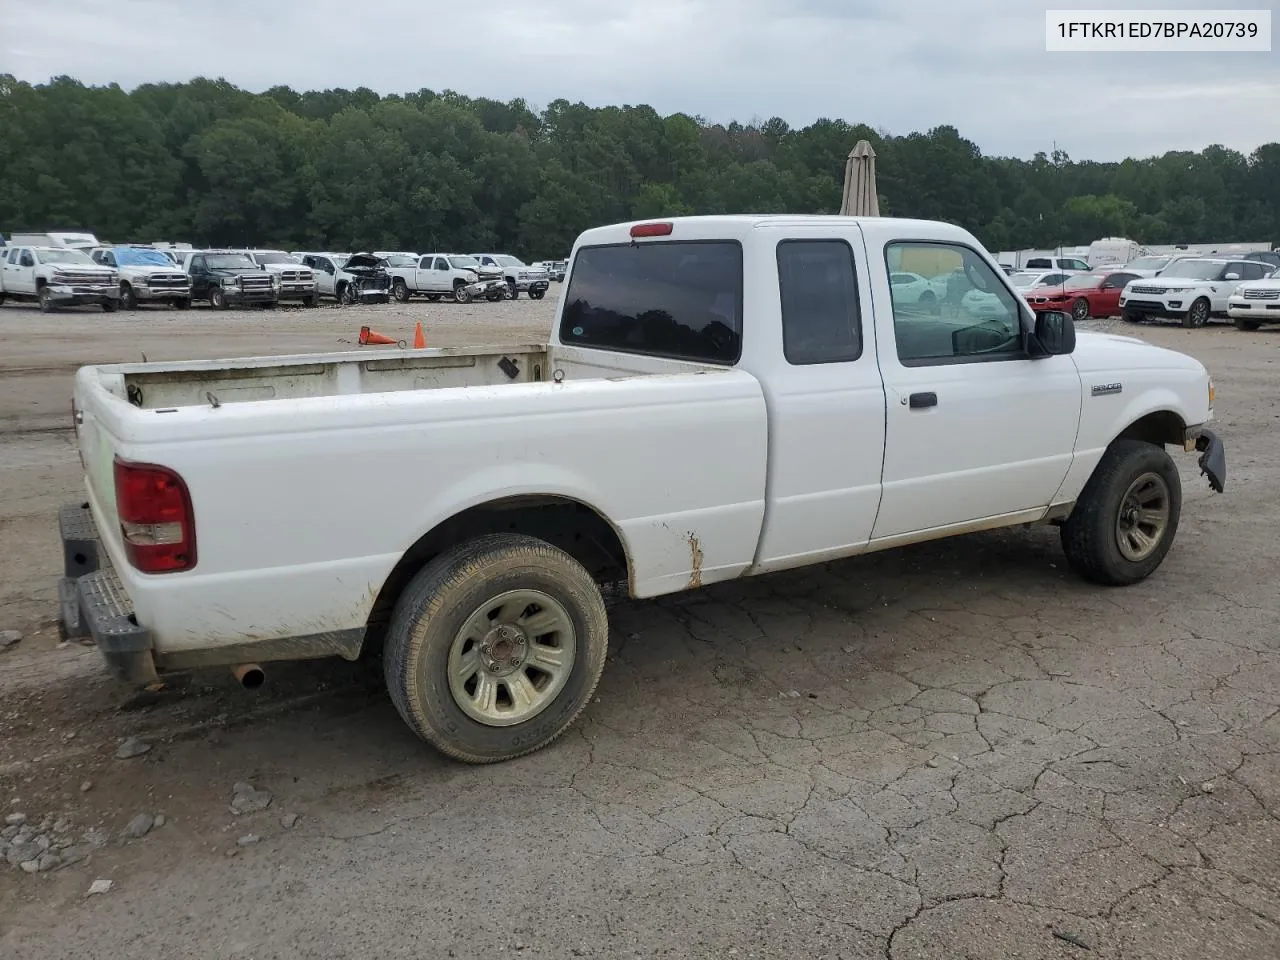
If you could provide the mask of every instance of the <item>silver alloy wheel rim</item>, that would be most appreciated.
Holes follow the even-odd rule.
[[[1089,319],[1089,306],[1087,301],[1083,298],[1078,298],[1074,306],[1073,313],[1073,319],[1079,322]]]
[[[507,591],[485,602],[470,615],[455,636],[449,652],[447,667],[449,688],[456,704],[469,718],[488,726],[505,727],[529,721],[548,707],[562,691],[572,673],[576,656],[576,633],[568,610],[548,594],[533,589]]]
[[[1170,520],[1170,494],[1168,485],[1163,477],[1153,471],[1142,474],[1132,482],[1121,499],[1116,521],[1116,541],[1122,556],[1130,562],[1140,562],[1150,557],[1163,541]]]
[[[455,288],[454,294],[456,302],[463,303],[468,302],[469,296],[464,287],[459,286]]]

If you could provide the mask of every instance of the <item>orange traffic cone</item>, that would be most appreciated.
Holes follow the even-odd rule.
[[[359,333],[358,341],[360,345],[395,345],[399,342],[392,338],[371,330],[369,326],[362,326]]]
[[[414,349],[426,349],[426,343],[423,325],[420,319],[416,325],[413,345]]]

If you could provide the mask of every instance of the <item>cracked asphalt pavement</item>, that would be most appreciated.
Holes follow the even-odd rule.
[[[1123,590],[1091,587],[1068,573],[1052,528],[991,532],[638,603],[611,604],[611,654],[597,697],[571,732],[546,751],[498,767],[472,768],[445,761],[408,733],[381,689],[377,662],[273,666],[266,690],[247,694],[219,671],[154,695],[130,696],[106,679],[93,649],[59,645],[51,621],[58,570],[55,507],[76,494],[80,468],[63,418],[75,364],[135,356],[200,356],[333,349],[361,323],[398,330],[423,317],[431,343],[500,342],[543,337],[553,301],[280,314],[63,314],[51,319],[12,306],[0,311],[0,333],[15,350],[0,360],[0,627],[22,630],[24,640],[0,656],[0,812],[63,818],[100,838],[82,862],[30,876],[0,862],[0,954],[9,957],[357,958],[492,957],[889,958],[893,960],[1030,960],[1061,958],[1274,960],[1280,953],[1280,600],[1275,584],[1280,456],[1275,363],[1280,333],[1095,324],[1190,352],[1211,367],[1230,473],[1226,494],[1212,495],[1190,456],[1178,453],[1186,498],[1177,543],[1150,581]],[[238,816],[228,809],[240,781],[270,794],[271,805]],[[137,813],[165,815],[142,839],[118,839]],[[116,747],[129,736],[152,744],[144,755],[117,760]],[[377,491],[356,491],[335,509],[369,509]],[[95,879],[114,881],[107,894],[85,896]]]

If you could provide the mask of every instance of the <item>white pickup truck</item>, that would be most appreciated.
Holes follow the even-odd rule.
[[[482,297],[490,301],[502,300],[507,294],[507,288],[501,269],[497,267],[484,267],[475,257],[453,254],[424,254],[413,265],[389,267],[392,280],[392,294],[398,302],[407,302],[416,294],[423,294],[431,301],[437,301],[444,296],[450,296],[458,302],[466,303]]]
[[[68,635],[91,635],[118,676],[145,683],[164,671],[233,664],[245,682],[263,678],[257,663],[381,650],[389,694],[412,730],[450,756],[473,763],[505,760],[540,748],[562,733],[589,701],[605,662],[608,626],[600,584],[621,584],[638,599],[958,534],[1036,522],[1057,523],[1070,565],[1097,584],[1127,585],[1153,574],[1172,546],[1183,502],[1178,471],[1165,446],[1194,451],[1213,488],[1222,491],[1226,469],[1222,441],[1211,431],[1213,384],[1197,360],[1126,337],[1080,333],[1065,313],[1032,314],[988,253],[962,228],[934,222],[840,217],[697,217],[595,228],[578,238],[551,343],[501,348],[457,348],[84,367],[77,373],[73,412],[86,481],[84,501],[62,509],[61,620]],[[985,315],[894,300],[889,274],[906,256],[924,254],[960,272],[990,303]],[[391,510],[348,509],[342,505],[372,489]]]
[[[41,311],[48,312],[63,306],[98,305],[106,312],[116,311],[120,301],[119,275],[116,270],[95,263],[85,252],[72,248],[14,245],[3,247],[3,256],[0,260],[0,305],[7,299],[38,302]]]

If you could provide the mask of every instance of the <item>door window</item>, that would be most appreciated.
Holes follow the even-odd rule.
[[[844,240],[787,240],[779,243],[777,249],[784,355],[788,362],[795,365],[857,360],[862,351],[860,313],[852,250]]]
[[[29,250],[23,250],[21,253],[20,265],[24,267],[34,267],[35,263],[33,255]]]
[[[890,287],[897,352],[903,366],[919,366],[1025,358],[1021,334],[1023,312],[1020,302],[981,255],[972,249],[956,244],[915,241],[888,244],[885,251],[886,263],[929,262],[940,268],[933,282],[947,293],[940,304],[907,299]]]

